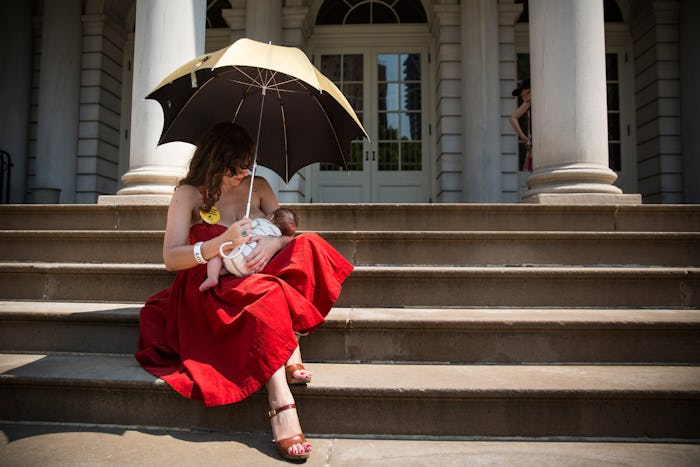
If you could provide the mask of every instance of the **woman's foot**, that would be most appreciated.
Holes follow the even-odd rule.
[[[306,369],[303,365],[299,346],[297,346],[290,357],[285,364],[285,371],[287,383],[293,385],[306,384],[311,382],[313,376],[312,372]]]
[[[283,404],[273,409],[268,409],[267,416],[270,420],[273,436],[279,453],[285,458],[291,460],[302,460],[308,458],[312,449],[311,445],[304,436],[301,430],[295,404]]]
[[[305,369],[304,365],[300,363],[293,364],[285,366],[285,371],[287,383],[291,385],[302,385],[310,383],[313,375],[311,371]]]

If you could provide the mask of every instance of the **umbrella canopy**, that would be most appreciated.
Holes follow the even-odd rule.
[[[236,123],[247,130],[256,143],[256,162],[275,171],[287,182],[300,169],[314,162],[336,163],[348,170],[347,158],[350,142],[358,136],[367,135],[347,99],[333,83],[312,65],[305,54],[297,48],[272,45],[241,38],[229,47],[193,59],[170,74],[146,97],[160,102],[164,113],[164,128],[158,144],[180,141],[196,144],[201,136],[214,124],[225,121]]]

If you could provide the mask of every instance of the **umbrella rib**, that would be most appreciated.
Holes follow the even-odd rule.
[[[325,109],[318,99],[315,93],[307,88],[307,90],[322,112],[325,117],[329,127],[331,130],[338,148],[338,152],[340,155],[345,165],[345,169],[349,170],[347,161],[343,152],[342,147],[335,129],[330,118]],[[305,87],[305,83],[302,82],[301,85]]]
[[[222,75],[215,75],[197,88],[187,100],[180,108],[172,119],[170,125],[162,133],[161,140],[164,134],[165,136],[174,123],[193,100],[201,91],[216,79]]]
[[[284,141],[284,151],[285,173],[285,182],[289,184],[289,165],[288,144],[287,131],[286,116],[284,104],[280,92],[281,91],[278,86],[275,86],[275,90],[277,94],[278,99],[281,112],[283,133]]]
[[[238,66],[232,64],[232,68],[238,71],[250,80],[250,84],[259,88],[271,88],[270,83],[274,82],[276,88],[283,92],[304,92],[302,91],[287,89],[280,89],[281,86],[296,82],[303,83],[303,80],[286,74],[280,73],[290,78],[283,81],[277,82],[275,80],[278,73],[277,71],[257,67],[256,70],[258,73],[258,79],[254,78],[251,74]],[[266,78],[263,78],[262,73],[263,70],[270,71],[270,76]],[[244,82],[236,80],[230,80],[233,82],[241,84],[249,84]]]

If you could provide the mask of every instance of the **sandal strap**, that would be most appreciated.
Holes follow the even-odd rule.
[[[293,377],[294,372],[298,370],[305,370],[305,366],[300,363],[296,363],[298,364],[291,364],[285,367],[285,371],[287,379],[288,380],[292,379]]]
[[[289,447],[295,444],[302,444],[307,443],[307,439],[305,437],[303,433],[301,433],[290,437],[279,440],[273,441],[279,446],[286,451]]]
[[[281,412],[290,409],[295,409],[296,405],[294,403],[286,405],[285,405],[275,409],[269,408],[266,414],[267,419],[271,419]]]

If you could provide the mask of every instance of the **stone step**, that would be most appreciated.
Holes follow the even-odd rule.
[[[656,442],[642,438],[638,440],[489,439],[473,440],[448,437],[433,438],[400,437],[396,438],[324,436],[307,432],[306,436],[313,444],[313,453],[305,465],[311,467],[345,467],[368,466],[398,467],[457,466],[506,466],[529,467],[592,466],[609,465],[644,467],[695,467],[700,464],[700,444],[662,441]],[[237,433],[228,431],[170,430],[163,429],[71,424],[13,423],[0,423],[0,431],[6,435],[0,439],[0,456],[8,466],[138,465],[142,466],[189,465],[214,466],[227,465],[264,467],[284,465],[270,440],[270,431]],[[229,464],[222,459],[233,459]]]
[[[700,439],[700,366],[466,365],[309,364],[315,379],[309,386],[293,388],[304,430],[313,433],[438,436],[532,437],[634,437]],[[162,381],[146,373],[132,357],[101,355],[64,355],[4,354],[0,357],[0,419],[8,421],[30,421],[171,427],[238,431],[263,430],[267,428],[262,416],[266,403],[262,392],[236,404],[205,409],[200,403],[181,398]]]
[[[696,307],[700,306],[700,268],[630,267],[431,267],[426,266],[398,267],[357,266],[344,285],[337,306],[346,307],[472,307],[476,306],[487,307]],[[68,301],[91,301],[142,302],[156,292],[169,286],[174,276],[161,265],[151,264],[33,263],[0,262],[0,299]]]
[[[325,322],[316,332],[300,340],[305,361],[346,362],[546,363],[681,363],[700,364],[700,310],[648,309],[481,309],[438,308],[431,309],[397,308],[334,308]],[[136,350],[140,304],[119,303],[0,301],[0,352],[133,354]]]
[[[396,231],[428,231],[437,230],[472,231],[533,230],[556,231],[627,231],[700,232],[700,205],[537,205],[521,204],[285,204],[300,214],[300,227],[306,230],[317,231],[335,230],[344,231],[369,230]],[[58,230],[93,229],[100,230],[156,230],[165,228],[167,205],[116,205],[0,205],[0,229],[40,230]]]
[[[354,264],[361,265],[396,264],[451,265],[506,265],[528,264],[551,265],[617,264],[680,266],[700,266],[700,233],[676,232],[552,232],[537,231],[517,232],[510,231],[488,232],[484,231],[468,232],[446,231],[419,232],[411,231],[323,231],[317,232]],[[162,263],[162,249],[163,231],[100,230],[0,230],[0,250],[5,261],[44,262],[82,262]]]

